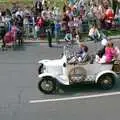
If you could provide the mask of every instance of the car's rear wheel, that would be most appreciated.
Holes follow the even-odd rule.
[[[56,88],[56,83],[54,78],[50,77],[43,77],[45,78],[41,78],[43,79],[39,81],[41,82],[38,83],[38,89],[42,92],[46,94],[50,94],[54,92]]]
[[[115,78],[113,74],[107,74],[103,75],[99,78],[98,83],[99,88],[104,89],[102,90],[107,90],[112,89],[115,83]]]

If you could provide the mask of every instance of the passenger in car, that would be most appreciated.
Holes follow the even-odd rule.
[[[88,55],[88,47],[86,45],[82,44],[80,44],[80,46],[79,50],[76,55],[77,58],[79,62],[83,62],[87,61]]]
[[[87,61],[89,58],[88,51],[88,47],[86,45],[82,44],[80,44],[80,48],[79,49],[76,53],[74,57],[73,55],[72,58],[67,62],[71,64],[78,62],[76,63],[81,62],[82,63]]]
[[[115,50],[113,42],[109,41],[105,49],[106,63],[111,63],[112,61],[116,56],[116,50]]]
[[[119,56],[120,52],[118,47],[114,47],[114,46],[113,42],[109,41],[105,47],[105,52],[103,56],[101,51],[99,51],[97,56],[96,57],[96,62],[101,63],[105,63],[109,64],[110,63]]]

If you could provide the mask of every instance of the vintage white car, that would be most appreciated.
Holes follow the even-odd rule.
[[[64,46],[64,51],[63,55],[61,59],[51,60],[41,60],[37,63],[39,63],[39,70],[38,68],[39,78],[38,89],[44,93],[47,94],[53,93],[56,89],[56,86],[59,84],[65,85],[69,85],[77,83],[83,83],[90,82],[97,84],[100,88],[105,89],[110,89],[114,86],[115,82],[118,77],[118,75],[112,70],[113,66],[113,64],[99,64],[95,62],[91,63],[90,61],[74,64],[69,64],[68,61],[68,52]]]

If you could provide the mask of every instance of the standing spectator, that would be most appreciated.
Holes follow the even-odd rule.
[[[2,40],[3,41],[5,33],[6,33],[5,27],[5,23],[2,21],[2,17],[0,17],[0,37]]]
[[[62,20],[62,30],[66,32],[68,29],[68,23],[70,19],[68,15],[65,13],[64,14]]]
[[[57,22],[56,20],[55,27],[55,38],[57,43],[59,43],[60,33],[61,27],[59,19]]]
[[[16,18],[16,25],[21,28],[23,27],[23,17],[22,19],[21,15],[18,15]]]
[[[47,9],[48,8],[48,4],[47,0],[45,0],[44,3],[44,8]]]
[[[31,13],[28,6],[24,9],[24,16],[31,16]]]
[[[17,3],[13,3],[12,10],[11,8],[11,13],[14,14],[17,12],[18,8],[19,7],[15,4]]]
[[[73,31],[74,27],[74,18],[72,17],[68,23],[68,28],[69,26],[70,31]]]
[[[79,14],[79,10],[77,10],[77,6],[74,5],[72,9],[72,12],[74,17],[79,16],[80,12]]]
[[[116,11],[117,12],[118,0],[112,0],[112,5],[113,3],[112,7],[115,15]]]
[[[11,11],[8,9],[6,9],[6,15],[11,16],[12,16]]]
[[[69,16],[70,20],[73,16],[73,13],[70,7],[69,6],[66,12],[66,14]]]
[[[19,7],[16,13],[15,14],[17,18],[18,14],[20,16],[23,18],[24,14],[23,10],[20,8]]]
[[[35,6],[36,14],[38,15],[39,13],[40,15],[43,9],[42,2],[40,1],[36,1]]]
[[[47,32],[48,44],[49,47],[52,47],[52,36],[50,27],[48,27],[46,31]]]
[[[26,36],[28,37],[29,31],[29,25],[28,16],[24,16],[23,23],[23,28]]]

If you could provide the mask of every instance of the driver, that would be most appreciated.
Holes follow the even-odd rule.
[[[81,62],[86,62],[88,59],[88,47],[85,45],[84,44],[80,44],[80,48],[79,49],[76,53],[76,55],[72,57],[68,63],[72,63]]]
[[[82,44],[80,44],[80,47],[77,53],[76,52],[76,56],[79,62],[83,62],[87,60],[88,52],[88,47],[86,45]]]

